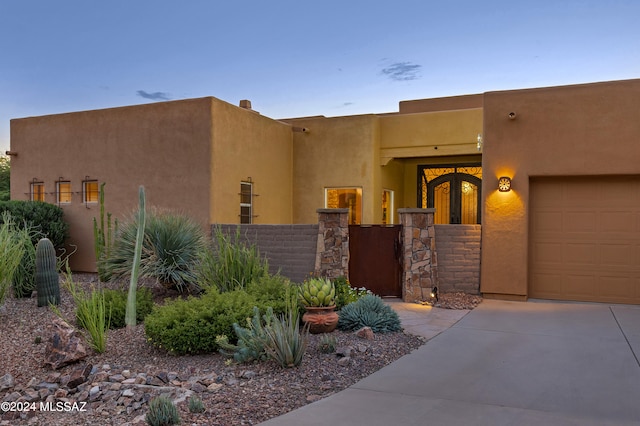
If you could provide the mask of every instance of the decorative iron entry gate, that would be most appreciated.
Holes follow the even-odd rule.
[[[352,287],[364,287],[380,297],[402,297],[401,279],[402,275],[402,266],[401,225],[349,225],[349,279]]]

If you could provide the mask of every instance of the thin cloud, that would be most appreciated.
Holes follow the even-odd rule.
[[[406,81],[415,80],[420,78],[420,71],[422,66],[417,64],[413,64],[410,62],[396,62],[382,69],[381,73],[387,76],[392,80],[397,81]]]
[[[156,92],[150,93],[143,90],[139,90],[136,92],[138,96],[147,99],[159,101],[157,100],[171,100],[170,96],[167,93],[163,92]]]

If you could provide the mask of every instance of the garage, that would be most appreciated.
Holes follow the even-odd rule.
[[[633,304],[640,304],[640,176],[600,176],[596,177],[554,177],[534,178],[530,180],[528,287],[528,297],[533,298]]]

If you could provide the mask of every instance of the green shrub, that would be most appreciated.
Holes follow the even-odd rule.
[[[338,328],[342,330],[349,331],[357,330],[363,327],[367,326],[371,328],[373,332],[378,333],[401,331],[401,325],[400,320],[396,312],[389,306],[384,303],[380,297],[368,294],[364,296],[355,302],[344,307],[340,312]]]
[[[72,296],[76,305],[76,319],[79,326],[87,331],[89,335],[89,342],[92,348],[98,353],[102,353],[106,350],[107,330],[109,327],[109,312],[107,308],[103,291],[99,289],[93,289],[88,293],[73,282],[71,272],[67,269],[65,276],[65,286]]]
[[[260,305],[266,306],[270,306],[275,314],[280,314],[285,312],[287,307],[287,298],[288,291],[293,285],[288,278],[277,274],[275,275],[265,275],[261,276],[249,283],[246,287],[247,293],[254,296]]]
[[[153,278],[170,287],[174,287],[181,291],[186,290],[197,290],[197,276],[196,272],[201,253],[205,251],[206,241],[205,233],[200,225],[185,215],[156,211],[148,212],[144,229],[144,241],[140,266],[140,278]],[[131,274],[136,240],[138,215],[136,214],[127,222],[120,225],[109,256],[98,266],[105,271],[105,277],[117,279],[127,277]]]
[[[125,319],[127,299],[128,295],[126,290],[122,290],[104,289],[104,294],[107,310],[111,312],[110,328],[115,329],[125,327]],[[151,291],[145,287],[140,287],[136,293],[136,318],[138,323],[143,322],[145,317],[152,311],[153,305],[153,297]]]
[[[148,425],[153,426],[168,426],[180,424],[181,421],[177,407],[169,397],[164,395],[161,395],[150,400],[149,405],[149,410],[145,418]]]
[[[243,289],[253,281],[257,280],[269,274],[268,261],[260,256],[259,251],[255,245],[247,245],[240,240],[240,228],[238,228],[234,237],[228,236],[217,226],[214,230],[214,248],[201,253],[200,265],[198,269],[198,281],[202,288],[215,287],[221,292],[232,291],[238,289]]]
[[[359,299],[368,294],[373,294],[365,288],[353,288],[350,284],[346,277],[342,276],[333,280],[335,288],[336,294],[336,298],[335,302],[337,310],[341,310],[345,306],[351,303],[355,302]]]
[[[177,299],[155,308],[145,319],[145,332],[150,342],[156,346],[178,355],[185,354],[209,353],[217,351],[216,337],[222,335],[233,336],[233,323],[244,324],[247,318],[252,316],[253,307],[264,308],[259,305],[255,298],[244,291],[239,290],[225,293],[210,291],[199,297],[190,296],[186,299]]]
[[[13,200],[11,201],[0,202],[0,212],[6,211],[10,212],[16,224],[19,228],[26,227],[39,231],[32,236],[32,241],[35,246],[40,238],[45,237],[51,240],[56,249],[61,249],[68,234],[69,225],[63,219],[63,210],[58,206],[48,203],[42,202]]]

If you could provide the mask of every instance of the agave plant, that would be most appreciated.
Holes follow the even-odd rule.
[[[335,305],[335,297],[336,293],[334,284],[327,278],[311,278],[302,283],[299,293],[299,301],[306,307],[326,307]]]

